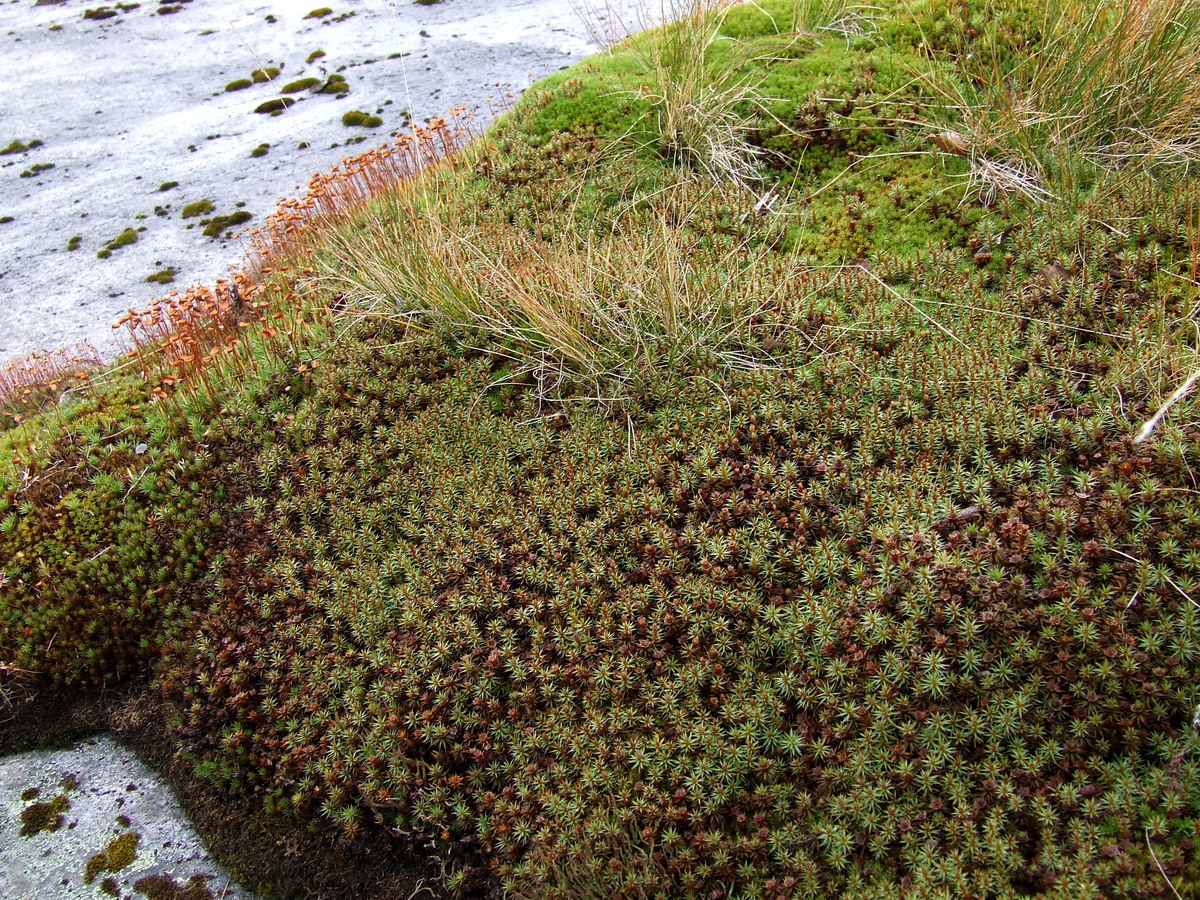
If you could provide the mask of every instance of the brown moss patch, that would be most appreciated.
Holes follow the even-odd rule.
[[[27,837],[43,831],[53,832],[58,830],[63,824],[65,812],[69,809],[70,803],[65,794],[60,794],[49,801],[37,802],[25,808],[21,814],[22,827],[20,836]]]

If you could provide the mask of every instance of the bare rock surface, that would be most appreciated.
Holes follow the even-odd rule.
[[[154,772],[142,764],[134,754],[109,737],[99,735],[65,750],[28,752],[0,758],[0,896],[8,900],[68,900],[107,897],[102,885],[106,878],[122,897],[143,897],[153,881],[168,878],[181,887],[202,882],[213,898],[237,900],[254,896],[239,889],[226,871],[211,860],[167,787]]]
[[[112,324],[122,312],[194,282],[210,283],[242,259],[237,238],[206,238],[199,223],[207,218],[249,212],[248,228],[265,220],[281,197],[297,194],[310,175],[388,139],[391,133],[463,104],[483,123],[532,81],[594,52],[588,29],[567,0],[438,0],[146,0],[104,4],[99,0],[0,0],[0,150],[41,141],[32,149],[0,155],[0,363],[32,351],[89,339],[110,356],[114,349]],[[613,0],[592,27],[613,31],[638,18],[635,0]],[[280,90],[302,77],[327,81],[330,75],[345,77],[346,97],[304,89],[285,95]],[[342,115],[355,109],[383,119],[375,128],[345,126]],[[232,91],[225,87],[269,67],[280,69],[277,78]],[[286,96],[297,101],[278,116],[254,112],[261,104]],[[212,212],[183,219],[184,206],[210,200]],[[135,241],[99,254],[129,228],[138,236]],[[147,276],[175,270],[173,283],[146,282]]]

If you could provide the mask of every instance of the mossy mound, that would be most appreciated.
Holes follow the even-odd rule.
[[[185,219],[197,217],[212,211],[215,207],[210,199],[205,198],[185,205],[181,211],[181,217]]]
[[[225,85],[224,92],[233,92],[243,90],[251,87],[255,82],[248,78],[240,78],[229,82]]]
[[[360,110],[352,110],[343,114],[341,121],[344,126],[349,127],[377,128],[381,126],[383,122],[382,118],[378,116],[369,114]]]
[[[173,283],[179,270],[174,267],[167,267],[150,274],[144,279],[146,283],[156,283],[162,285]]]
[[[251,78],[254,83],[264,83],[272,81],[280,75],[280,67],[268,66],[264,68],[254,69],[251,73]]]
[[[287,94],[298,93],[307,90],[323,83],[323,79],[311,76],[298,79],[283,86],[279,91],[283,94]]]
[[[204,219],[200,223],[203,227],[203,233],[208,237],[216,239],[224,233],[226,237],[231,236],[231,230],[251,220],[254,216],[246,210],[238,210],[230,214]]]
[[[774,0],[728,12],[705,53],[750,64],[765,97],[736,112],[745,142],[740,181],[712,184],[703,157],[667,129],[646,60],[647,34],[539,85],[468,154],[329,230],[286,290],[318,293],[303,315],[325,317],[355,293],[379,299],[369,316],[342,316],[307,345],[277,317],[263,326],[256,361],[166,404],[133,379],[28,425],[21,461],[2,469],[0,641],[15,665],[66,683],[96,683],[155,666],[182,751],[200,774],[299,822],[351,834],[377,827],[441,849],[468,848],[477,869],[450,871],[451,888],[482,878],[510,896],[1128,898],[1194,892],[1200,884],[1197,704],[1200,700],[1200,427],[1186,397],[1141,441],[1137,432],[1195,366],[1197,180],[1186,172],[1092,168],[1049,201],[972,190],[967,156],[933,154],[919,123],[939,101],[910,69],[953,65],[964,43],[1022,55],[1040,50],[1028,5],[996,17],[948,0],[882,6],[867,27],[787,29],[791,6]],[[201,222],[219,236],[232,224],[223,216]]]
[[[110,258],[113,253],[122,248],[137,242],[139,239],[139,233],[137,229],[131,227],[125,229],[105,244],[103,248],[97,252],[97,258],[106,259]]]
[[[253,109],[256,114],[267,114],[276,115],[282,113],[296,102],[295,98],[288,96],[267,100]]]
[[[330,16],[333,12],[332,8],[326,7],[320,7],[312,10],[303,17],[305,19],[321,19]]]
[[[0,148],[0,155],[10,155],[23,153],[43,145],[42,141],[38,139],[34,139],[25,144],[19,140],[14,140],[4,148]]]

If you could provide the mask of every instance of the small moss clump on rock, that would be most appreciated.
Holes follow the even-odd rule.
[[[175,188],[179,186],[179,182],[175,181],[166,181],[161,184],[157,190],[160,192],[164,192]]]
[[[286,94],[297,93],[313,87],[322,83],[322,79],[317,77],[310,76],[298,79],[287,84],[281,88],[281,93]]]
[[[258,105],[253,111],[257,114],[276,114],[281,113],[296,102],[294,98],[290,97],[281,97],[272,99]]]
[[[218,237],[229,229],[248,221],[254,216],[245,210],[239,210],[231,214],[202,220],[200,224],[204,226],[203,233],[207,236],[214,239]]]
[[[115,873],[129,866],[136,858],[140,835],[135,832],[126,832],[111,840],[104,850],[92,856],[85,865],[84,879],[87,884],[92,884],[98,875],[104,872]]]
[[[149,275],[145,279],[146,283],[168,284],[173,282],[178,273],[178,269],[174,267],[167,267]]]
[[[323,87],[317,89],[316,93],[335,94],[340,97],[350,92],[350,88],[344,76],[337,73],[329,75]]]
[[[106,244],[104,248],[97,252],[97,257],[103,259],[107,259],[111,257],[112,253],[121,248],[137,242],[139,238],[138,231],[133,228],[126,228],[120,233]]]
[[[66,812],[70,807],[70,803],[65,794],[59,794],[50,801],[36,802],[25,808],[21,813],[22,828],[20,833],[24,838],[43,831],[52,832],[57,831],[63,824]]]
[[[43,145],[43,142],[39,139],[33,139],[28,144],[24,143],[19,140],[14,140],[7,146],[0,150],[0,155],[9,155],[21,153],[34,149]]]
[[[353,127],[376,128],[382,125],[383,121],[381,117],[370,114],[360,110],[351,110],[342,115],[342,124],[347,127]]]
[[[306,58],[306,64],[309,64],[327,55],[323,49],[316,49],[309,54]]]
[[[187,204],[182,208],[181,215],[184,219],[200,216],[213,211],[214,205],[210,199],[206,198]]]
[[[308,14],[304,16],[304,19],[319,19],[331,15],[333,11],[331,7],[322,7],[311,10]]]
[[[41,173],[55,168],[55,164],[51,163],[40,163],[34,165],[20,173],[20,177],[25,178],[31,178]]]
[[[9,215],[0,216],[0,224],[7,224],[15,220],[13,216]]]
[[[74,251],[79,249],[82,244],[82,235],[76,235],[71,237],[67,243],[66,248],[69,251]]]
[[[248,78],[239,78],[227,83],[224,88],[225,92],[233,92],[243,90],[251,87],[254,82]]]
[[[29,802],[36,799],[40,792],[37,787],[29,787],[19,796],[23,802]]]
[[[253,149],[250,153],[250,158],[259,158],[267,155],[270,149],[270,143],[262,143]]]
[[[268,67],[256,69],[251,72],[251,77],[254,83],[265,83],[274,80],[280,73],[279,67],[269,66]]]

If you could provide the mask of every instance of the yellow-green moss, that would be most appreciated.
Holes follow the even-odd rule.
[[[66,246],[67,251],[74,251],[80,248],[82,244],[82,235],[75,235],[70,238]]]
[[[55,168],[55,164],[51,163],[38,163],[25,170],[20,173],[20,178],[31,178],[41,173]]]
[[[287,94],[297,93],[313,87],[322,83],[322,79],[318,77],[309,76],[292,81],[282,87],[280,93]]]
[[[254,216],[249,212],[242,209],[230,214],[202,220],[200,224],[204,226],[203,233],[207,236],[214,239],[231,228],[249,221]]]
[[[344,113],[341,120],[343,125],[347,127],[355,127],[376,128],[382,125],[383,121],[381,117],[369,114],[360,110],[353,110]]]
[[[243,90],[251,87],[254,82],[248,78],[240,78],[229,82],[225,85],[224,92],[231,92]]]
[[[129,866],[136,859],[138,846],[140,842],[140,835],[135,832],[127,832],[111,840],[104,850],[92,856],[85,865],[84,878],[86,883],[90,884],[94,882],[97,876],[103,872],[115,873]]]
[[[258,105],[253,111],[257,114],[277,114],[282,112],[288,108],[296,102],[294,98],[290,97],[282,97],[272,99]]]
[[[212,211],[214,206],[210,199],[205,198],[188,204],[182,208],[181,215],[184,219],[200,216]]]
[[[107,242],[103,249],[97,252],[97,257],[103,259],[108,259],[117,250],[137,242],[139,238],[139,231],[133,228],[126,228],[114,238]]]
[[[9,155],[23,153],[36,148],[42,146],[43,142],[39,139],[33,139],[28,143],[24,143],[19,140],[14,140],[7,146],[0,150],[0,155]]]
[[[273,80],[279,75],[280,71],[279,67],[269,66],[268,67],[256,69],[251,72],[251,77],[254,83],[265,83]]]
[[[178,274],[178,269],[174,267],[167,267],[147,276],[144,280],[148,283],[166,284],[171,283],[175,280],[175,276]]]
[[[326,55],[325,51],[321,49],[316,49],[309,54],[306,58],[306,64],[311,64],[317,59],[325,57]]]
[[[308,14],[304,16],[304,19],[318,19],[323,18],[332,14],[333,10],[328,7],[321,7],[311,10]]]
[[[251,158],[259,158],[268,154],[270,150],[270,143],[262,143],[252,150],[249,154]]]

